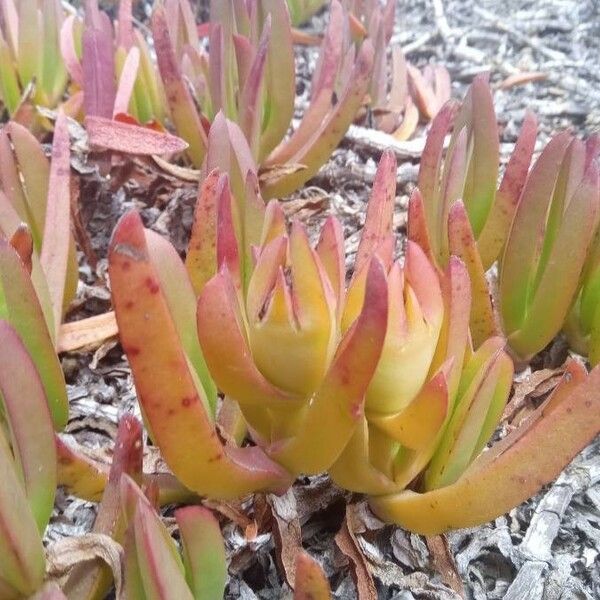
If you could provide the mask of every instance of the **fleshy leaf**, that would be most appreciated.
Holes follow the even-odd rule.
[[[396,485],[394,481],[372,465],[369,459],[369,427],[364,417],[358,423],[349,441],[338,458],[328,470],[334,482],[341,487],[355,492],[376,495],[393,493],[403,488]]]
[[[294,596],[294,600],[328,600],[332,597],[329,583],[322,569],[315,559],[311,558],[306,552],[302,551],[297,554]]]
[[[138,48],[132,47],[127,54],[120,73],[118,87],[116,93],[112,115],[113,117],[121,113],[127,113],[137,76],[140,63],[140,52]]]
[[[56,484],[56,458],[52,421],[42,383],[35,366],[16,330],[7,322],[0,319],[0,387],[2,394],[4,416],[8,422],[12,448],[17,469],[23,480],[23,485],[29,506],[37,523],[40,534],[46,529],[53,507]]]
[[[175,516],[180,530],[183,552],[183,560],[188,584],[193,594],[194,600],[213,600],[223,596],[227,575],[226,557],[224,544],[218,521],[209,510],[199,506],[189,506],[175,511]]]
[[[14,151],[14,157],[16,161],[13,168],[18,168],[22,178],[22,183],[13,179],[16,174],[14,170],[9,178],[8,172],[3,169],[2,182],[6,192],[10,197],[21,218],[26,221],[31,229],[38,252],[40,251],[48,197],[48,189],[50,174],[50,165],[39,142],[26,128],[14,122],[9,122],[6,126],[6,130]],[[25,212],[18,210],[21,202]],[[20,195],[22,200],[16,200],[15,195]],[[10,160],[10,156],[6,156],[6,160]],[[5,151],[3,146],[1,153]]]
[[[388,309],[387,288],[383,267],[378,259],[374,258],[369,268],[364,305],[358,318],[342,340],[329,370],[306,412],[295,437],[272,448],[269,453],[291,472],[308,474],[321,472],[333,464],[349,440],[363,414],[365,393],[380,357],[386,330]],[[323,423],[330,424],[326,435],[322,434]]]
[[[194,600],[185,580],[182,564],[174,543],[160,519],[148,501],[143,496],[135,484],[127,475],[123,475],[121,481],[121,495],[124,505],[132,504],[123,511],[128,513],[128,508],[133,508],[133,513],[127,515],[129,526],[133,532],[134,547],[128,547],[126,551],[135,551],[140,578],[144,589],[146,598],[155,599],[170,597],[186,600]]]
[[[68,493],[91,502],[99,502],[108,480],[108,466],[92,460],[78,453],[58,436],[56,436],[56,449],[58,460],[58,485],[64,486]]]
[[[55,428],[60,431],[65,425],[68,418],[68,403],[64,378],[46,323],[28,272],[16,253],[6,241],[0,240],[0,316],[11,322],[28,350],[43,383],[48,405],[51,412]]]
[[[97,147],[127,154],[147,155],[179,153],[187,149],[188,145],[184,140],[168,133],[159,132],[149,128],[119,121],[99,117],[87,116],[85,120],[85,126],[88,133],[90,144]]]
[[[554,137],[545,148],[530,172],[514,217],[502,259],[499,284],[500,306],[504,331],[509,335],[520,328],[525,320],[529,304],[538,261],[541,252],[548,205],[551,201],[562,161],[571,139],[569,132],[564,132]]]
[[[28,596],[36,591],[42,583],[45,572],[45,558],[43,544],[35,521],[29,509],[27,498],[21,486],[21,482],[15,470],[11,450],[3,432],[0,428],[0,476],[3,484],[0,488],[0,525],[2,532],[0,539],[0,554],[2,558],[0,565],[0,589],[9,589],[13,597],[19,597],[19,593]]]
[[[146,243],[150,259],[156,270],[161,290],[164,295],[180,339],[187,357],[199,378],[208,401],[207,408],[212,415],[215,411],[217,392],[216,387],[208,371],[196,334],[196,298],[184,265],[175,249],[170,242],[151,230],[145,230]]]
[[[271,42],[269,48],[267,60],[266,87],[265,121],[260,142],[260,152],[259,159],[262,160],[281,140],[285,136],[294,113],[295,87],[294,67],[295,68],[290,20],[287,8],[284,3],[277,0],[262,0],[260,4],[264,14],[271,14],[272,19]]]
[[[535,146],[537,131],[537,119],[532,112],[527,110],[520,133],[506,168],[488,217],[484,226],[478,238],[477,243],[484,268],[487,270],[502,252],[526,179]]]
[[[98,28],[94,25],[88,24],[83,33],[83,53],[82,62],[84,89],[84,103],[86,115],[111,118],[115,100],[115,71],[113,43],[110,33],[103,28]]]
[[[208,142],[202,123],[188,88],[183,79],[171,42],[163,6],[158,6],[154,12],[152,19],[152,29],[158,64],[174,126],[189,145],[188,154],[194,165],[200,169],[205,155]]]
[[[141,481],[143,445],[141,424],[135,417],[126,414],[120,419],[110,473],[93,527],[93,532],[110,536],[117,542],[122,543],[125,532],[125,523],[121,514],[120,481],[122,474],[126,473],[137,481]],[[97,559],[92,562],[88,561],[74,566],[70,571],[67,579],[63,584],[63,590],[72,598],[82,598],[91,599],[104,597],[108,592],[112,583],[112,574],[106,563]]]
[[[534,495],[547,483],[556,478],[569,461],[591,441],[600,431],[600,368],[595,368],[587,378],[549,410],[546,404],[541,405],[527,422],[509,434],[500,444],[502,449],[497,451],[494,447],[481,455],[454,484],[423,494],[407,491],[398,494],[370,498],[371,509],[383,520],[396,523],[416,533],[434,535],[453,529],[475,526],[493,519]]]
[[[519,356],[526,358],[543,349],[552,339],[561,328],[574,297],[589,245],[592,238],[600,205],[600,192],[598,170],[595,165],[591,165],[581,184],[575,192],[566,209],[542,276],[528,307],[526,320],[518,331],[512,333],[509,337],[510,346]]]
[[[475,237],[478,237],[484,225],[495,198],[498,173],[499,157],[499,137],[491,90],[486,76],[475,76],[470,89],[470,99],[465,100],[464,109],[470,111],[469,126],[473,129],[469,132],[471,138],[470,161],[462,196]],[[458,115],[455,127],[461,127],[462,110]]]
[[[123,346],[130,360],[139,399],[153,439],[158,445],[171,469],[188,488],[203,494],[222,498],[237,497],[258,489],[280,489],[288,483],[287,475],[257,448],[232,448],[221,444],[200,395],[205,393],[196,382],[190,369],[166,301],[161,291],[156,272],[149,259],[142,222],[136,213],[130,212],[121,219],[113,235],[109,255],[109,266],[115,310]]]
[[[205,284],[214,276],[218,269],[216,256],[217,236],[217,225],[218,207],[225,179],[221,174],[219,169],[214,168],[206,177],[199,187],[191,233],[186,260],[186,267],[196,295],[200,294]]]
[[[440,182],[439,175],[442,162],[442,157],[445,138],[451,127],[458,107],[455,101],[448,101],[433,120],[428,134],[421,158],[417,187],[421,192],[427,220],[427,229],[432,237],[431,241],[433,252],[437,258],[440,254],[441,249],[439,245],[440,237],[433,234],[438,231],[442,213],[441,199],[439,191]]]
[[[69,252],[70,233],[70,141],[66,116],[59,111],[55,126],[50,173],[48,185],[48,195],[40,258],[40,262],[46,277],[53,309],[54,321],[54,339],[58,334],[58,329],[62,320],[64,295],[67,276]]]
[[[223,269],[207,283],[198,300],[197,315],[198,333],[201,345],[210,371],[221,390],[243,406],[251,404],[276,407],[280,405],[293,407],[298,405],[300,399],[278,389],[267,380],[254,364],[246,336],[245,328],[240,314],[239,301],[234,285],[227,270]],[[215,334],[214,328],[217,323],[219,335]]]
[[[450,209],[448,217],[448,236],[450,253],[460,258],[468,269],[471,285],[471,295],[472,301],[471,305],[470,328],[474,347],[477,348],[488,338],[499,333],[494,310],[492,304],[484,268],[465,208],[461,201],[457,201]]]
[[[408,406],[396,415],[385,416],[369,415],[369,422],[375,425],[391,437],[406,447],[415,450],[420,450],[429,445],[441,429],[448,413],[448,396],[444,374],[440,372],[424,385],[422,389]]]
[[[362,231],[355,264],[355,271],[360,272],[364,266],[369,264],[371,258],[383,240],[392,233],[392,225],[396,187],[396,173],[397,163],[395,155],[392,151],[388,150],[383,153],[378,165],[370,197],[367,206],[367,212],[364,227]]]
[[[299,187],[314,175],[336,147],[352,122],[362,103],[369,83],[374,51],[371,43],[368,39],[362,45],[358,53],[353,71],[348,79],[346,87],[340,95],[337,103],[314,133],[312,138],[291,158],[289,162],[305,165],[306,169],[287,174],[276,180],[272,180],[261,189],[266,200],[275,197],[283,197]]]
[[[493,412],[499,418],[509,393],[512,381],[512,363],[503,352],[504,340],[498,337],[486,339],[477,352],[472,355],[463,372],[454,409],[425,477],[426,489],[433,489],[453,483],[469,464],[489,412]]]

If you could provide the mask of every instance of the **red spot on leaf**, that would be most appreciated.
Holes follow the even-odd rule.
[[[188,407],[194,403],[198,400],[198,396],[192,396],[190,397],[184,397],[181,402],[182,406],[187,407]]]
[[[160,288],[157,282],[152,277],[148,277],[147,279],[146,277],[145,283],[149,290],[151,294],[157,294],[160,290]]]

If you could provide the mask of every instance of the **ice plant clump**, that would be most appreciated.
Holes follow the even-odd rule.
[[[70,200],[70,143],[65,114],[59,113],[55,126],[51,161],[46,158],[42,147],[32,134],[16,122],[10,122],[0,130],[0,238],[9,239],[21,228],[22,234],[30,238],[27,261],[34,286],[53,340],[55,340],[64,312],[75,294],[78,277],[78,268],[74,241],[71,231]]]
[[[561,329],[576,295],[586,259],[597,226],[600,209],[600,183],[597,163],[589,156],[591,145],[586,149],[586,144],[565,132],[555,136],[544,149],[528,176],[509,232],[499,268],[499,309],[502,325],[513,353],[521,360],[527,360],[546,346]]]
[[[386,152],[379,165],[352,281],[346,289],[341,225],[333,218],[328,219],[314,250],[303,227],[295,222],[288,233],[281,207],[272,201],[262,215],[262,232],[257,242],[250,244],[250,262],[243,260],[244,247],[235,225],[235,205],[226,176],[213,171],[202,186],[186,271],[174,249],[157,235],[144,230],[135,212],[124,216],[114,234],[109,258],[111,283],[122,343],[131,363],[141,405],[151,433],[174,473],[193,491],[217,497],[231,497],[260,489],[283,489],[295,475],[329,470],[336,481],[349,489],[367,493],[376,513],[419,532],[434,533],[491,519],[532,495],[549,480],[600,430],[600,417],[590,416],[599,397],[591,392],[598,373],[585,380],[585,370],[573,363],[563,386],[512,436],[492,451],[481,453],[495,430],[512,384],[512,364],[501,337],[490,337],[474,349],[469,330],[471,292],[466,266],[452,255],[444,272],[438,270],[414,241],[408,243],[404,265],[394,262],[392,223],[396,170],[394,155]],[[484,479],[502,499],[495,505],[478,487]],[[537,444],[560,447],[561,453],[536,455]],[[216,417],[213,379],[225,397]],[[246,428],[256,447],[238,447]],[[451,497],[452,508],[437,506],[438,495]],[[229,441],[224,445],[217,436],[215,419]],[[420,512],[431,497],[432,501],[421,519]]]
[[[124,473],[120,485],[120,497],[127,526],[124,543],[124,588],[125,597],[132,600],[144,600],[149,597],[156,597],[160,592],[168,589],[171,597],[186,600],[211,600],[223,597],[226,579],[226,562],[225,549],[218,522],[208,509],[198,506],[189,506],[175,510],[175,517],[179,530],[182,546],[181,557],[174,541],[149,500],[129,476]]]
[[[0,4],[0,99],[11,117],[25,124],[30,124],[36,109],[27,107],[32,103],[55,109],[61,100],[67,83],[67,72],[60,56],[59,34],[64,18],[64,13],[60,0],[3,0]]]
[[[368,299],[353,325],[342,336],[339,322],[343,297],[344,278],[341,228],[332,218],[325,226],[315,251],[311,248],[304,228],[296,222],[289,233],[268,226],[272,223],[282,225],[282,219],[267,219],[262,245],[245,294],[241,292],[239,282],[225,265],[203,288],[198,301],[198,333],[208,367],[218,386],[227,396],[238,403],[255,439],[267,452],[271,458],[295,475],[302,473],[317,473],[327,469],[337,457],[349,439],[362,409],[364,395],[380,355],[387,313],[387,292],[382,266],[377,258],[370,262],[366,279],[366,292]],[[220,322],[220,335],[215,337],[213,327]],[[272,203],[268,212],[277,214],[278,208]],[[328,423],[326,436],[321,434],[323,423]]]
[[[268,175],[262,182],[263,195],[267,198],[288,194],[309,179],[327,159],[342,138],[363,102],[370,82],[374,48],[369,39],[357,45],[351,39],[348,14],[337,0],[331,3],[330,19],[312,81],[310,104],[298,126],[288,139],[284,139],[294,113],[295,73],[290,17],[284,0],[256,0],[234,3],[230,0],[211,3],[211,20],[207,27],[209,47],[208,53],[203,49],[188,0],[173,0],[163,8],[159,6],[154,13],[152,27],[159,69],[166,93],[171,120],[178,135],[189,143],[188,156],[197,167],[201,167],[207,151],[207,129],[219,112],[239,125],[248,141],[254,159]]]
[[[499,186],[497,187],[499,160],[499,137],[491,92],[486,77],[478,76],[474,80],[459,108],[454,102],[448,102],[433,119],[421,161],[417,188],[411,199],[409,211],[409,238],[420,244],[441,269],[445,268],[450,254],[458,255],[468,268],[472,286],[471,330],[475,347],[499,331],[484,274],[501,254],[524,183],[534,148],[537,128],[536,121],[532,114],[527,112],[520,135]],[[443,154],[445,137],[452,128],[452,133],[445,158]]]
[[[109,272],[114,305],[122,344],[130,362],[139,398],[148,429],[172,471],[190,489],[209,496],[224,498],[238,497],[259,489],[280,490],[290,484],[289,475],[258,448],[241,448],[221,442],[215,427],[216,389],[208,372],[196,334],[196,296],[184,265],[172,245],[155,233],[145,230],[138,213],[130,212],[121,219],[114,232],[109,253]]]
[[[1,418],[0,427],[0,524],[0,598],[28,597],[40,588],[45,576],[45,556],[42,536],[52,514],[56,484],[56,455],[52,417],[49,410],[45,391],[40,374],[17,330],[4,320],[0,319],[0,411]]]
[[[600,303],[599,291],[600,287],[600,234],[597,230],[584,266],[576,299],[566,320],[564,329],[572,348],[581,354],[588,356],[590,363],[594,366],[600,362],[600,311],[598,307]],[[586,146],[586,163],[583,167],[587,168],[592,161],[597,161],[600,150],[600,134],[588,138]]]
[[[144,37],[133,25],[131,0],[120,0],[117,24],[113,25],[108,16],[99,10],[97,0],[85,0],[85,16],[83,20],[74,15],[67,17],[61,29],[61,46],[62,58],[67,68],[74,87],[71,98],[78,98],[85,116],[103,119],[110,119],[126,114],[143,123],[165,121],[165,100],[161,82]]]
[[[449,103],[433,121],[420,167],[418,187],[411,199],[409,211],[409,237],[423,246],[441,268],[445,265],[450,254],[458,255],[468,267],[472,288],[471,331],[476,348],[490,335],[500,333],[506,337],[512,353],[520,360],[526,360],[544,348],[560,330],[575,296],[586,255],[596,228],[600,199],[597,166],[591,158],[594,143],[586,145],[565,131],[552,139],[528,173],[535,141],[536,125],[534,117],[528,113],[498,190],[496,186],[499,155],[498,135],[491,94],[486,80],[480,77],[475,79],[458,113]],[[498,294],[491,293],[485,273],[498,260]],[[447,154],[442,161],[443,140],[450,126],[454,127]]]
[[[364,110],[359,113],[359,117],[369,118],[373,126],[401,140],[406,140],[413,134],[420,120],[427,121],[435,117],[438,112],[450,97],[450,75],[443,65],[426,65],[422,71],[407,61],[400,45],[395,45],[388,51],[395,21],[395,0],[389,0],[382,5],[379,1],[373,2],[355,2],[351,0],[344,3],[351,15],[351,25],[354,35],[359,38],[367,36],[373,41],[374,51],[373,70],[368,97]]]

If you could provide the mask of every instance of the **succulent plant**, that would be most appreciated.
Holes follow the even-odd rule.
[[[42,309],[28,271],[18,254],[8,242],[0,239],[0,318],[10,323],[20,337],[36,367],[37,373],[42,382],[56,430],[60,430],[65,426],[68,416],[68,403],[63,373],[54,349],[53,341],[45,321]]]
[[[576,295],[584,265],[597,225],[600,208],[600,187],[598,167],[595,161],[586,159],[586,145],[565,132],[554,137],[545,148],[531,170],[521,196],[506,243],[499,270],[499,309],[502,325],[514,355],[525,361],[544,348],[561,329]]]
[[[353,293],[353,288],[359,289],[365,262],[374,254],[385,261],[389,296],[387,330],[381,357],[366,394],[364,410],[350,441],[329,472],[342,487],[369,494],[371,508],[384,520],[395,522],[419,533],[432,534],[454,528],[470,526],[494,518],[530,496],[559,473],[566,463],[598,433],[599,419],[581,428],[581,423],[592,416],[597,397],[593,390],[600,373],[596,370],[586,379],[586,371],[579,363],[571,362],[560,386],[532,416],[496,446],[484,451],[501,417],[511,387],[513,367],[501,337],[490,337],[474,350],[469,334],[470,288],[466,266],[451,255],[446,270],[439,275],[416,244],[408,242],[403,270],[393,260],[390,246],[395,169],[385,167],[390,155],[383,158],[374,187],[388,188],[389,194],[373,194],[345,307],[352,322],[353,297],[361,301],[364,293]],[[539,445],[561,449],[551,457],[538,453]],[[567,419],[573,432],[556,431],[558,419]],[[493,492],[478,489],[483,485],[495,488]]]
[[[170,245],[151,232],[145,231],[134,212],[124,217],[114,234],[109,261],[113,296],[124,349],[130,359],[139,396],[149,428],[175,474],[195,492],[226,498],[273,485],[285,486],[285,477],[329,471],[340,486],[369,494],[375,512],[425,534],[475,524],[470,511],[483,521],[502,513],[539,490],[540,482],[554,478],[567,461],[600,429],[597,418],[566,440],[556,438],[554,406],[573,426],[586,416],[597,400],[591,389],[596,373],[585,382],[585,370],[573,362],[565,382],[542,409],[500,448],[506,449],[474,478],[489,478],[488,470],[498,475],[496,486],[510,488],[496,508],[475,488],[466,494],[475,465],[486,465],[494,451],[483,452],[498,423],[511,388],[513,367],[501,337],[490,337],[474,348],[469,331],[471,293],[467,268],[453,255],[442,273],[414,241],[407,244],[405,265],[393,261],[394,241],[392,227],[396,166],[393,154],[385,153],[378,169],[352,279],[346,290],[342,230],[336,220],[329,217],[313,250],[303,226],[295,222],[288,233],[280,206],[272,200],[263,214],[261,239],[250,244],[253,261],[248,265],[241,259],[248,241],[236,234],[235,203],[226,176],[213,171],[202,185],[187,266],[190,278]],[[208,372],[225,396],[224,406],[238,406],[256,447],[222,446],[216,436],[208,395],[194,381],[194,365],[200,365],[204,382]],[[429,510],[430,524],[404,513],[404,501],[419,503],[431,494],[454,494],[456,489],[465,495],[462,508],[456,506],[448,523],[443,509]],[[228,452],[251,452],[264,470],[249,477],[250,461],[238,464],[237,481],[231,481],[232,463]],[[554,461],[535,455],[534,445],[541,435],[564,450]],[[525,468],[514,458],[522,451],[539,470],[539,479],[512,476]],[[194,286],[198,294],[197,339],[193,327]],[[569,383],[571,375],[578,384],[576,391]]]
[[[149,597],[170,597],[185,600],[217,600],[223,597],[226,579],[226,566],[225,549],[218,522],[209,510],[199,506],[189,506],[175,511],[182,547],[181,557],[174,542],[152,504],[128,475],[123,474],[120,485],[120,497],[127,524],[124,549],[124,564],[125,596],[132,600],[144,600]]]
[[[214,497],[238,497],[258,489],[280,490],[289,484],[289,475],[258,448],[241,448],[223,444],[215,430],[216,389],[208,372],[196,334],[196,297],[183,263],[172,246],[157,234],[144,229],[139,215],[132,211],[123,217],[114,232],[109,254],[109,271],[114,304],[122,345],[129,359],[147,427],[174,474],[191,490]]]
[[[544,348],[560,330],[575,296],[584,261],[596,227],[599,201],[597,168],[594,161],[586,159],[585,145],[566,132],[559,134],[549,143],[528,173],[535,142],[536,124],[533,114],[526,114],[521,133],[497,191],[499,143],[491,93],[485,77],[477,77],[458,112],[452,104],[446,105],[432,124],[421,164],[417,189],[410,202],[409,237],[421,244],[441,268],[445,265],[451,253],[461,257],[468,268],[473,289],[471,328],[476,348],[490,335],[501,333],[507,338],[512,353],[520,360],[526,360]],[[498,293],[494,302],[484,273],[498,260]],[[446,156],[442,161],[443,141],[451,125],[454,129]],[[563,253],[569,247],[569,256]]]
[[[125,536],[126,524],[121,505],[121,478],[126,475],[141,483],[143,466],[143,450],[142,427],[139,421],[131,415],[125,414],[119,422],[112,461],[107,479],[94,486],[101,498],[93,497],[95,501],[100,500],[97,513],[91,533],[110,537],[118,543],[122,544]],[[71,600],[104,600],[113,583],[113,575],[106,562],[100,559],[94,559],[77,564],[69,570],[68,574],[62,583],[62,589]],[[58,484],[64,484],[64,475],[60,471],[73,466],[65,452],[65,446],[59,438],[57,442],[58,458]]]
[[[62,58],[67,68],[74,87],[71,98],[78,98],[85,116],[113,119],[128,114],[140,123],[163,123],[165,115],[165,104],[164,91],[148,46],[141,32],[133,27],[131,0],[122,0],[119,4],[118,22],[114,25],[106,14],[99,10],[97,0],[85,0],[85,16],[83,20],[75,15],[68,16],[61,29],[61,46]]]
[[[289,138],[284,139],[294,112],[295,74],[290,19],[284,0],[255,0],[249,3],[215,2],[211,4],[211,20],[209,26],[209,53],[203,51],[187,0],[172,0],[167,6],[156,8],[152,26],[159,68],[167,96],[171,120],[178,135],[188,142],[190,160],[200,168],[207,151],[209,125],[219,112],[238,123],[248,141],[254,160],[271,176],[261,185],[266,198],[284,195],[294,190],[316,173],[340,141],[364,100],[370,80],[373,57],[372,43],[367,40],[357,48],[351,39],[347,14],[337,0],[331,3],[330,21],[324,37],[319,60],[313,76],[310,105],[299,124]]]
[[[48,523],[52,512],[56,487],[56,457],[53,424],[42,379],[35,364],[18,332],[5,319],[0,319],[0,446],[0,524],[0,597],[5,598],[23,598],[35,593],[42,585],[45,575],[45,555],[41,537]]]
[[[564,324],[564,328],[570,347],[580,354],[587,357],[592,366],[597,365],[600,361],[600,314],[598,310],[599,302],[598,297],[599,281],[600,251],[597,233],[586,261],[580,282],[580,287],[575,301]]]
[[[588,376],[581,365],[573,361],[569,365],[559,385],[549,397],[511,433],[478,456],[453,484],[425,492],[407,491],[370,498],[371,508],[383,519],[395,522],[417,533],[432,534],[456,528],[473,526],[496,517],[539,491],[541,487],[555,478],[569,461],[598,434],[597,406],[598,401],[597,388],[600,378],[600,370],[596,369]]]
[[[486,77],[482,75],[475,78],[460,106],[452,101],[448,102],[433,121],[428,134],[419,172],[418,185],[422,198],[432,254],[438,264],[445,265],[450,252],[448,237],[448,217],[451,206],[458,200],[462,200],[468,215],[474,237],[477,242],[484,268],[488,269],[501,254],[525,181],[535,145],[537,123],[533,113],[526,113],[521,132],[500,184],[497,189],[499,165],[499,136],[491,91]],[[452,134],[445,157],[443,157],[444,140],[451,128]]]
[[[27,108],[28,101],[53,109],[60,103],[67,84],[67,74],[64,63],[60,59],[60,49],[59,34],[64,18],[64,13],[60,0],[2,0],[0,6],[0,99],[10,115],[15,119],[28,123],[33,115]]]
[[[564,329],[570,344],[572,348],[581,354],[587,356],[593,367],[600,362],[600,316],[597,308],[599,302],[598,291],[600,283],[600,248],[599,233],[597,229],[587,257],[579,283],[579,288],[576,299],[566,320]],[[584,168],[588,168],[591,162],[597,160],[600,150],[600,136],[596,135],[589,138],[586,145],[586,156]]]
[[[19,230],[22,240],[29,239],[27,251],[32,281],[44,314],[51,337],[55,341],[64,312],[75,294],[78,278],[78,268],[74,241],[71,233],[70,164],[70,143],[66,116],[60,112],[56,121],[51,160],[47,159],[41,146],[32,134],[16,122],[10,122],[0,130],[0,238],[9,239]]]
[[[359,120],[365,121],[373,127],[390,134],[400,140],[407,140],[414,133],[420,120],[429,121],[435,116],[450,97],[450,75],[443,65],[426,65],[422,71],[407,61],[400,45],[395,44],[389,47],[395,21],[395,11],[396,3],[392,0],[382,3],[378,2],[346,1],[344,5],[351,15],[351,26],[355,37],[362,38],[367,36],[373,41],[374,49],[373,72],[369,89],[368,102],[358,116]]]

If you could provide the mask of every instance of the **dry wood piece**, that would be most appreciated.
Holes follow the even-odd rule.
[[[392,150],[398,160],[410,160],[420,158],[425,142],[425,138],[418,138],[408,141],[400,141],[393,136],[380,131],[364,127],[353,125],[348,130],[345,137],[346,141],[352,143],[356,148],[366,150],[372,153],[377,153],[377,156],[387,149]]]
[[[59,332],[57,348],[57,352],[70,352],[83,349],[95,349],[111,338],[114,338],[118,333],[118,329],[114,312],[112,311],[103,314],[63,324],[60,328]]]
[[[266,499],[270,507],[273,519],[273,532],[276,549],[276,555],[286,580],[290,587],[294,588],[295,582],[296,560],[298,555],[302,550],[302,538],[295,497],[291,487],[284,495],[280,496],[269,494]]]
[[[339,531],[334,538],[337,545],[350,562],[351,572],[357,588],[357,600],[376,600],[377,594],[374,582],[369,570],[368,564],[359,544],[352,526],[354,519],[353,512],[355,509],[355,505],[349,504],[346,509],[346,515]]]
[[[462,598],[466,598],[464,586],[457,569],[456,564],[448,543],[446,535],[438,535],[436,536],[427,536],[426,539],[427,546],[431,554],[432,561],[435,568],[440,574],[443,582],[459,594]]]

